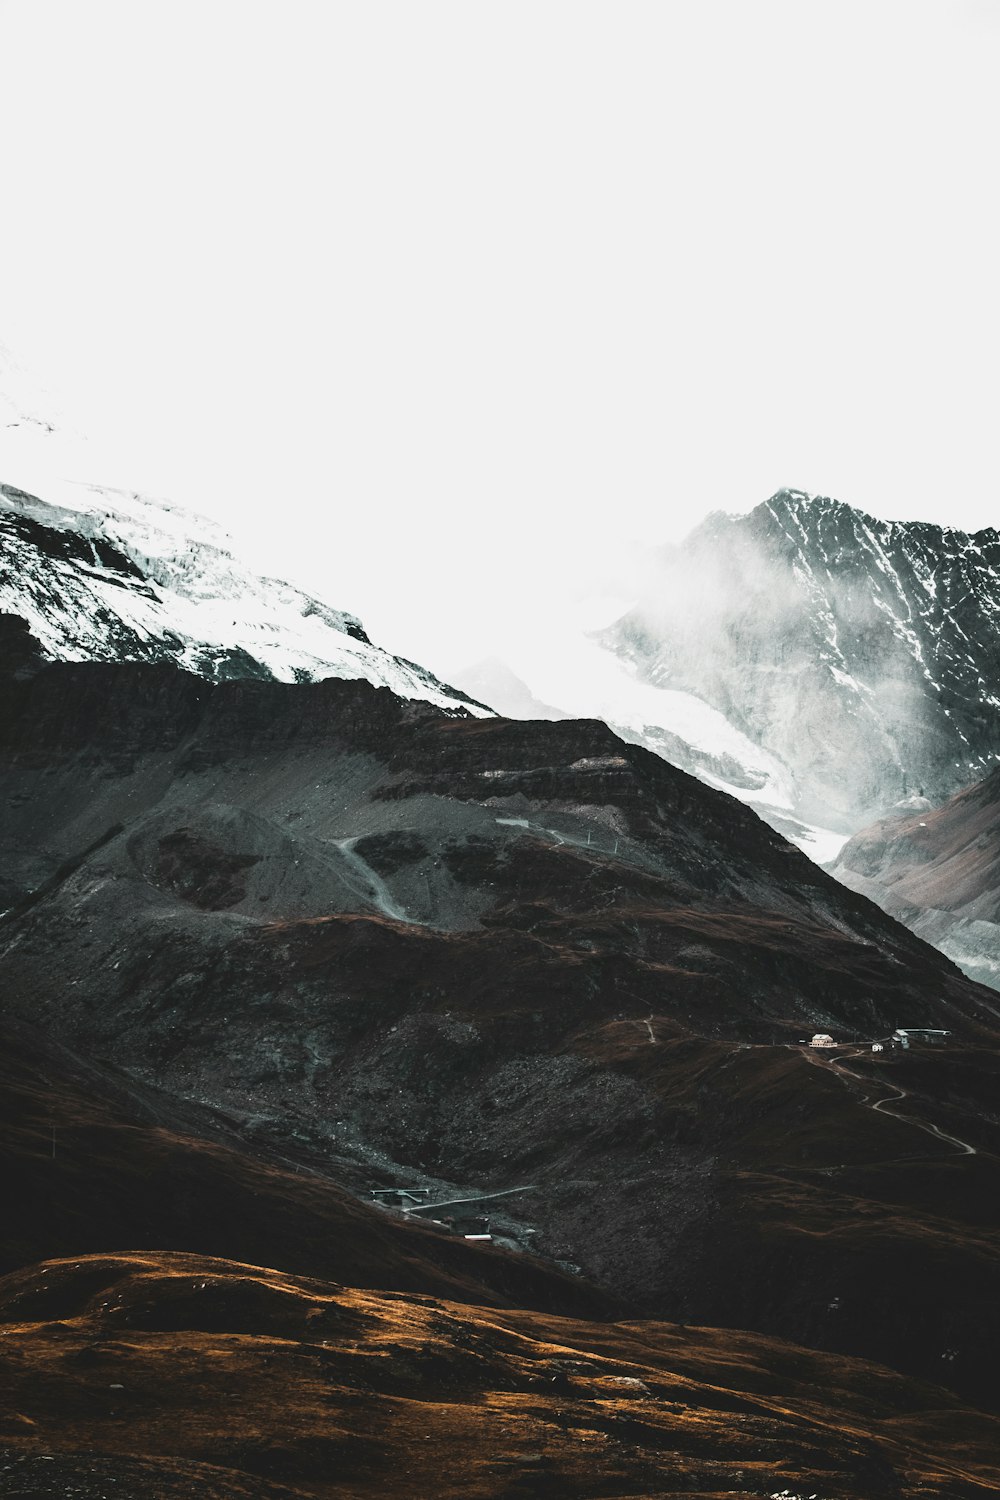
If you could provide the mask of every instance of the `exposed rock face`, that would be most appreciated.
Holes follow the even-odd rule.
[[[746,516],[711,515],[681,546],[665,554],[657,592],[601,636],[604,644],[633,663],[643,679],[658,686],[693,691],[790,768],[794,776],[795,810],[801,817],[850,833],[914,791],[938,800],[984,772],[996,759],[1000,738],[1000,536],[991,528],[971,536],[948,527],[880,521],[835,500],[784,490]]]
[[[771,952],[769,932],[787,924],[782,956],[745,977],[739,997],[720,984],[697,1028],[717,1035],[821,1020],[816,1001],[802,999],[806,972],[838,1025],[888,1026],[898,994],[931,962],[941,977],[942,994],[958,982],[950,967],[821,873],[748,811],[640,748],[624,745],[601,723],[461,720],[359,683],[207,683],[168,666],[55,665],[4,690],[4,786],[10,789],[7,869],[18,900],[36,901],[40,889],[86,849],[104,872],[100,899],[114,900],[127,876],[129,904],[229,913],[227,939],[274,923],[360,911],[383,917],[387,899],[407,913],[399,926],[406,941],[435,944],[440,933],[467,933],[479,944],[510,928],[519,934],[569,925],[567,940],[578,941],[584,914],[607,925],[619,903],[649,925],[649,956],[666,961],[688,933],[709,926],[708,947]],[[800,930],[808,959],[797,973],[794,934]],[[69,875],[51,895],[67,897]]]
[[[971,1225],[993,1182],[993,1127],[983,1104],[993,1080],[977,1061],[996,1021],[993,999],[906,931],[822,872],[743,807],[592,721],[525,723],[459,717],[360,683],[207,682],[164,665],[54,664],[2,688],[0,780],[8,911],[0,923],[0,978],[7,1005],[86,1055],[103,1057],[179,1097],[227,1111],[245,1144],[282,1153],[360,1189],[379,1183],[425,1183],[443,1198],[527,1186],[495,1220],[503,1236],[580,1267],[639,1313],[738,1325],[880,1360],[978,1392],[992,1389],[996,1256]],[[816,1030],[871,1038],[902,1024],[940,1026],[956,1034],[945,1095],[911,1057],[884,1066],[912,1072],[913,1109],[987,1149],[978,1156],[863,1103],[881,1088],[811,1064],[789,1043]],[[948,1286],[919,1327],[882,1294],[903,1263],[914,1287],[933,1274]],[[949,1338],[964,1350],[962,1363],[939,1369]],[[948,1221],[947,1246],[927,1226]]]
[[[833,872],[844,884],[868,896],[954,960],[971,978],[1000,989],[1000,773],[999,769],[934,809],[926,800],[915,809],[907,805],[849,840]]]
[[[327,606],[280,581],[257,576],[231,555],[227,536],[210,521],[137,495],[97,489],[84,490],[74,510],[0,483],[0,609],[24,618],[46,657],[65,660],[173,662],[210,679],[316,680],[329,676],[367,680],[409,698],[423,698],[455,713],[485,715],[491,711],[459,690],[448,687],[423,668],[374,646],[355,617]]]

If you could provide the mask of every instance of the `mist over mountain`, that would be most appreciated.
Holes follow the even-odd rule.
[[[1000,538],[993,528],[971,535],[946,527],[876,520],[843,503],[786,490],[744,516],[712,515],[664,559],[656,590],[600,637],[604,645],[632,665],[643,683],[695,693],[777,758],[791,772],[793,810],[805,819],[850,832],[909,794],[920,791],[937,800],[981,774],[996,758],[1000,727]]]
[[[832,862],[848,836],[911,795],[938,800],[974,780],[995,761],[1000,727],[1000,539],[992,528],[970,535],[950,527],[878,520],[841,502],[784,489],[746,515],[712,514],[679,545],[663,548],[647,572],[643,595],[623,617],[588,636],[561,627],[528,644],[513,642],[502,661],[485,661],[456,674],[465,687],[513,716],[597,715],[626,740],[640,744],[743,801],[820,863]]]

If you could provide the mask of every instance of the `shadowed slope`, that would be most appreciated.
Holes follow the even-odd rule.
[[[86,1063],[29,1028],[0,1021],[0,1194],[8,1209],[0,1267],[5,1272],[42,1257],[131,1248],[186,1251],[237,1258],[242,1255],[295,1272],[338,1277],[356,1285],[436,1293],[453,1298],[603,1315],[614,1304],[590,1287],[534,1260],[477,1246],[366,1207],[325,1176],[271,1150],[249,1147],[233,1119],[176,1099],[115,1070]]]
[[[0,1282],[5,1354],[5,1438],[20,1451],[71,1454],[97,1448],[108,1465],[138,1459],[172,1477],[182,1464],[208,1464],[238,1492],[239,1479],[280,1480],[298,1493],[319,1496],[548,1496],[609,1497],[771,1495],[783,1490],[834,1497],[984,1497],[998,1492],[992,1460],[993,1424],[936,1388],[908,1383],[873,1365],[813,1355],[751,1336],[650,1324],[600,1326],[521,1313],[502,1314],[427,1298],[385,1297],[220,1260],[152,1254],[47,1262]]]

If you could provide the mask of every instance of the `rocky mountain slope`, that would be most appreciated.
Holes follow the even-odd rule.
[[[602,634],[601,642],[651,687],[695,694],[787,769],[785,803],[766,788],[748,793],[777,825],[788,815],[850,834],[914,792],[938,801],[978,777],[995,762],[1000,735],[1000,536],[991,528],[971,536],[949,527],[881,521],[834,500],[783,490],[747,515],[714,514],[680,546],[664,553],[658,584],[639,606]]]
[[[275,1265],[300,1275],[334,1277],[351,1285],[441,1296],[482,1306],[529,1307],[570,1316],[603,1316],[621,1307],[589,1285],[531,1258],[435,1232],[421,1222],[379,1212],[324,1175],[264,1144],[248,1145],[237,1119],[173,1095],[105,1061],[86,1060],[34,1026],[0,1016],[0,1175],[7,1204],[13,1206],[0,1241],[0,1276],[44,1258],[124,1251],[184,1251],[210,1257]]]
[[[0,751],[6,914],[0,923],[0,976],[7,1007],[82,1053],[229,1117],[243,1144],[279,1153],[364,1193],[382,1183],[425,1185],[439,1201],[511,1192],[492,1214],[501,1239],[582,1269],[641,1316],[716,1322],[881,1362],[992,1401],[999,1248],[988,1208],[999,1186],[993,1113],[996,1001],[924,944],[822,872],[741,806],[590,720],[532,724],[459,717],[360,683],[208,682],[164,665],[28,664],[3,686]],[[943,1026],[956,1038],[945,1060],[857,1057],[841,1072],[794,1045],[814,1029],[867,1040],[903,1025]],[[904,1304],[929,1278],[942,1285],[919,1323]]]
[[[1000,989],[1000,769],[936,807],[921,798],[854,836],[845,846],[833,872],[845,885],[864,894],[952,958],[971,978]]]
[[[243,1141],[236,1119],[187,1103],[104,1064],[87,1063],[33,1028],[0,1022],[0,1176],[7,1205],[18,1205],[0,1263],[0,1493],[21,1496],[135,1494],[222,1500],[288,1500],[288,1496],[579,1494],[645,1497],[654,1492],[714,1497],[734,1487],[753,1495],[821,1493],[833,1497],[966,1497],[995,1495],[993,1420],[940,1386],[903,1379],[882,1367],[728,1330],[620,1320],[625,1310],[582,1279],[357,1203],[320,1172]]]
[[[47,657],[62,660],[171,661],[210,678],[243,677],[314,680],[329,676],[366,680],[408,698],[423,698],[451,711],[482,716],[490,711],[419,666],[372,645],[357,618],[327,606],[280,581],[257,576],[232,555],[225,533],[211,522],[180,509],[138,495],[87,486],[59,486],[59,504],[0,483],[0,610],[25,619]]]

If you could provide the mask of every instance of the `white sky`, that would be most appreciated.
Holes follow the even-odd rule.
[[[161,492],[221,519],[268,567],[361,614],[375,638],[444,672],[503,643],[504,635],[577,608],[596,619],[602,592],[627,597],[649,546],[681,535],[709,509],[747,510],[783,484],[834,495],[881,515],[948,521],[971,529],[998,521],[1000,0],[272,0],[0,0],[3,136],[0,170],[0,340],[45,379],[104,459],[94,475]]]

